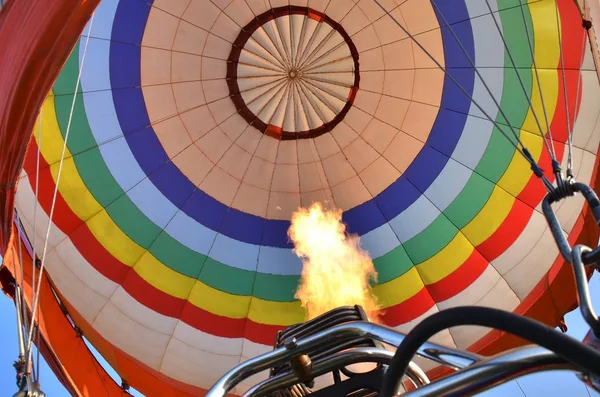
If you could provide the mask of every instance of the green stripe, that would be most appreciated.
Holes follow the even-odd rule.
[[[82,100],[79,94],[73,121],[73,133],[69,138],[68,145],[71,152],[75,155],[74,160],[81,177],[91,193],[106,210],[116,224],[136,243],[148,249],[159,260],[172,269],[187,276],[196,278],[214,288],[236,295],[253,295],[262,299],[274,301],[293,301],[299,276],[288,276],[257,273],[238,269],[218,262],[186,247],[171,237],[148,219],[133,203],[123,191],[109,171],[91,133]],[[489,180],[496,182],[509,163],[515,151],[498,131],[494,131],[486,152],[476,169],[481,175],[473,174],[462,192],[438,218],[421,233],[380,258],[374,260],[380,284],[392,280],[408,271],[413,265],[431,257],[451,241],[458,231],[456,227],[461,228],[473,219],[486,203],[494,186]],[[68,118],[72,97],[68,94],[74,86],[78,71],[78,46],[76,48],[54,86],[57,117],[63,136]],[[505,58],[505,79],[502,106],[514,125],[521,125],[527,112],[527,106],[520,87],[510,66],[509,59]],[[513,32],[506,37],[515,58],[524,59],[522,37]],[[519,25],[521,16],[510,11],[501,12],[503,26]],[[524,76],[528,78],[528,91],[531,85],[531,71],[525,71]]]

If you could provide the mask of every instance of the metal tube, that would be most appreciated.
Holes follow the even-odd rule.
[[[478,362],[451,375],[409,392],[403,395],[409,397],[434,397],[455,395],[468,396],[474,395],[518,377],[531,373],[549,370],[562,369],[575,370],[574,366],[556,354],[544,348],[532,346],[527,346],[509,351]]]
[[[312,374],[316,377],[320,376],[340,367],[362,362],[373,362],[388,365],[395,354],[385,349],[377,348],[356,348],[347,351],[339,352],[335,354],[323,361],[314,364],[312,370]],[[267,379],[259,383],[247,391],[244,396],[249,396],[258,397],[281,389],[286,388],[298,383],[297,377],[291,371],[286,373]],[[406,376],[418,387],[429,383],[429,379],[421,368],[412,361]]]
[[[415,387],[419,387],[431,383],[425,372],[415,363],[411,361],[409,364],[406,375],[413,383]]]
[[[543,199],[542,206],[542,210],[548,223],[553,236],[561,254],[566,261],[572,263],[572,249],[562,228],[558,219],[551,206],[555,202],[566,197],[556,197],[550,193]],[[570,183],[570,189],[575,193],[580,192],[588,204],[597,225],[600,225],[600,201],[594,190],[585,184],[577,182]],[[600,260],[600,246],[589,252],[584,252],[582,258],[583,264],[591,264]]]
[[[355,349],[339,352],[324,360],[313,364],[312,373],[316,378],[337,368],[361,362],[374,362],[382,364],[386,364],[390,362],[393,357],[393,352],[384,349],[376,348],[355,348]],[[256,397],[288,387],[298,383],[297,377],[290,371],[272,378],[264,380],[247,391],[243,396],[251,396]]]
[[[23,321],[22,317],[23,315],[21,291],[19,286],[15,282],[15,299],[14,299],[16,307],[18,335],[19,351],[19,356],[24,359],[25,357],[25,349],[24,336]]]
[[[28,365],[26,361],[25,338],[25,331],[23,325],[24,308],[22,306],[22,292],[19,286],[20,285],[14,284],[15,290],[15,304],[17,319],[17,331],[19,347],[19,361],[24,362],[25,366],[23,369],[26,382],[26,389],[29,391],[33,390]]]
[[[589,291],[588,281],[585,272],[583,260],[583,255],[592,251],[590,248],[582,245],[576,245],[572,251],[572,263],[577,291],[577,298],[583,318],[591,328],[595,336],[600,338],[600,322],[593,308]]]
[[[388,327],[368,322],[357,321],[343,324],[322,331],[303,339],[299,340],[294,348],[281,347],[257,357],[250,359],[227,372],[220,380],[216,382],[206,395],[208,397],[224,396],[238,384],[241,380],[287,360],[292,356],[307,352],[317,346],[334,345],[358,337],[365,337],[377,340],[397,347],[404,339],[404,335]],[[465,367],[472,364],[480,359],[478,355],[449,348],[430,343],[426,343],[418,350],[417,354],[435,361],[439,363],[456,369]]]

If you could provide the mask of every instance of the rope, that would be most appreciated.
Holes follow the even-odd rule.
[[[54,212],[60,179],[69,135],[71,128],[73,114],[79,88],[88,45],[95,13],[91,16],[89,28],[84,47],[81,64],[78,74],[67,126],[56,180],[46,233],[38,278],[36,287],[35,298],[32,307],[32,313],[37,313],[39,302],[39,294],[48,246],[48,242],[52,225],[52,220]],[[35,316],[31,323],[26,351],[28,356],[27,361],[31,361],[33,336],[32,333],[35,322]]]
[[[548,119],[544,98],[540,82],[538,70],[530,35],[529,30],[527,23],[523,6],[522,0],[519,0],[520,9],[526,33],[528,46],[530,51],[538,88],[542,105],[543,112],[546,126],[550,140],[550,144],[552,149],[551,156],[556,160],[556,155],[552,133]]]
[[[512,66],[514,70],[530,109],[533,115],[545,145],[552,159],[555,159],[553,152],[550,147],[545,133],[531,100],[515,62],[512,54],[510,50],[500,27],[494,15],[491,7],[488,0],[486,0],[486,4],[490,13],[503,44]]]

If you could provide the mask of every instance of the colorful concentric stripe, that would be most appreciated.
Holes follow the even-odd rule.
[[[285,233],[290,221],[248,214],[209,195],[184,174],[167,154],[147,112],[142,81],[143,66],[142,51],[152,17],[167,6],[134,0],[104,1],[96,14],[82,74],[82,93],[78,94],[59,189],[59,197],[53,221],[82,257],[61,259],[67,264],[90,267],[152,311],[181,321],[204,334],[245,339],[270,346],[276,329],[302,320],[304,313],[293,297],[302,265],[292,253]],[[397,327],[420,316],[437,303],[453,298],[472,285],[517,238],[540,239],[522,235],[545,190],[497,127],[492,125],[450,79],[445,77],[435,120],[423,146],[402,174],[379,193],[344,212],[344,219],[373,257],[380,278],[374,290],[386,310],[386,322]],[[436,3],[442,15],[437,14],[445,67],[510,135],[510,130],[467,60],[474,59],[508,119],[537,161],[549,170],[549,158],[531,111],[496,29],[477,5]],[[35,184],[35,150],[39,146],[43,157],[38,201],[48,214],[73,94],[83,52],[84,35],[43,107],[43,139],[32,141],[25,166],[30,186]],[[544,100],[560,161],[566,137],[563,90],[554,3],[542,0],[524,8],[529,30],[534,34],[535,57],[540,73]],[[520,9],[510,2],[498,1],[499,23],[537,115],[542,115],[542,104],[535,82]],[[560,1],[563,42],[579,42],[581,34],[576,7],[568,0]],[[575,114],[575,97],[580,47],[564,46],[567,81],[571,120]],[[435,12],[431,4],[408,2],[420,13]],[[469,58],[454,40],[456,33]],[[445,26],[444,18],[452,25],[453,33]]]

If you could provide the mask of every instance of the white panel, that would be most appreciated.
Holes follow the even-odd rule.
[[[554,206],[557,217],[562,227],[567,233],[571,232],[582,210],[585,200],[581,194],[573,196],[559,202],[560,206],[559,208],[558,205]],[[576,180],[585,183],[589,183],[595,162],[595,156],[589,153],[573,147],[573,161],[574,169],[576,172]]]
[[[593,71],[595,74],[596,70],[590,43],[588,38],[586,38],[586,46],[584,58],[581,68],[581,70]]]
[[[525,258],[503,276],[520,299],[524,299],[538,282],[542,279],[543,275],[548,271],[559,253],[557,246],[548,228],[546,228],[542,237],[530,251],[528,251]]]
[[[272,346],[263,345],[247,340],[243,340],[242,353],[240,354],[244,357],[252,358],[263,354],[267,352],[272,350]]]
[[[118,287],[118,284],[107,278],[95,269],[81,254],[73,244],[70,239],[66,239],[56,247],[57,254],[64,259],[64,263],[77,277],[83,285],[108,299],[109,299]]]
[[[533,248],[538,240],[539,239],[533,236],[540,236],[544,229],[547,228],[547,223],[545,217],[538,212],[533,212],[532,216],[523,231],[510,247],[494,260],[491,263],[501,275],[504,275],[524,259]]]
[[[474,303],[478,306],[488,307],[511,311],[518,306],[520,302],[508,285],[503,279],[499,279],[498,283],[491,289],[481,301]],[[458,347],[463,349],[468,347],[481,338],[491,330],[489,328],[468,326],[462,327],[453,327],[450,331]],[[536,284],[540,278],[536,278]]]
[[[443,310],[452,307],[468,305],[468,306],[473,305],[482,300],[487,293],[500,281],[501,277],[492,265],[488,265],[484,271],[475,281],[462,291],[449,299],[437,303],[438,309]]]
[[[428,226],[440,215],[440,211],[424,196],[420,196],[417,200],[395,218],[389,222],[389,224],[396,234],[401,242],[405,242],[409,240],[425,229]]]
[[[430,186],[424,194],[428,197],[431,201],[440,211],[444,211],[456,198],[464,188],[472,174],[472,171],[463,165],[450,158],[446,165],[435,180]]]
[[[581,78],[582,88],[579,95],[581,96],[581,103],[578,115],[573,128],[573,146],[581,148],[585,148],[587,144],[593,136],[594,131],[600,112],[600,102],[598,99],[600,95],[600,87],[598,81],[598,77],[595,71],[582,71]],[[594,154],[597,148],[596,146],[593,150]]]
[[[46,256],[45,268],[52,279],[56,287],[69,303],[70,302],[86,321],[91,323],[98,313],[106,303],[107,299],[88,288],[63,262],[62,259],[56,252],[52,252]]]
[[[19,211],[19,217],[21,224],[22,222],[24,232],[29,240],[32,246],[34,242],[33,236],[34,238],[33,228],[28,219],[23,216],[24,215]],[[41,253],[43,252],[43,248],[44,244],[43,240],[44,236],[39,233],[44,233],[44,230],[40,230],[39,226],[38,224],[38,229],[36,232],[35,247],[36,245],[35,251],[41,258]],[[47,252],[51,252],[55,248],[49,248]],[[17,210],[19,210],[17,202]]]
[[[465,6],[467,7],[470,18],[475,18],[484,15],[489,14],[490,11],[485,1],[477,0],[465,0]],[[497,2],[493,0],[487,0],[487,2],[491,8],[493,12],[498,12],[498,7]]]
[[[35,199],[35,195],[32,187],[29,181],[21,181],[18,187],[15,200],[17,209],[19,212],[19,216],[27,220],[32,227],[33,225],[33,215]],[[37,226],[37,232],[38,236],[44,236],[36,238],[36,250],[41,258],[43,250],[43,243],[47,230],[49,218],[43,208],[38,203],[36,212]],[[67,237],[56,225],[52,225],[48,242],[47,254],[54,247]],[[33,239],[33,233],[29,237]]]
[[[231,356],[208,353],[193,347],[173,338],[168,345],[161,364],[160,371],[166,375],[183,382],[203,388],[209,388],[228,371],[239,363],[239,355]]]
[[[408,322],[395,327],[393,328],[397,331],[406,334],[412,330],[418,324],[431,315],[436,313],[440,311],[437,306],[434,306],[426,312],[420,316]],[[455,345],[450,334],[445,330],[432,337],[429,341],[431,342],[450,347],[455,347]]]
[[[135,206],[146,216],[160,229],[164,229],[179,210],[176,206],[162,195],[155,195],[156,187],[149,178],[145,178],[125,193]]]
[[[174,329],[173,336],[183,343],[201,351],[207,352],[213,354],[226,355],[239,357],[242,353],[242,345],[243,339],[239,338],[227,338],[211,335],[194,328],[182,321],[179,321]]]
[[[109,301],[120,311],[127,314],[132,320],[147,328],[151,329],[163,334],[170,335],[172,334],[178,321],[177,319],[165,316],[150,309],[136,300],[121,287],[119,286]]]
[[[136,322],[126,314],[122,313],[116,306],[109,301],[100,312],[92,324],[97,331],[105,338],[117,347],[129,354],[135,357],[143,363],[155,369],[159,369],[162,357],[169,343],[170,335],[163,334],[150,329]]]
[[[452,155],[452,158],[470,168],[475,169],[482,157],[489,142],[494,125],[486,119],[482,119],[472,116],[468,116],[463,130],[456,147]]]
[[[360,242],[363,249],[367,250],[372,258],[378,258],[383,256],[397,248],[400,243],[392,228],[386,222],[384,224],[360,237]]]

